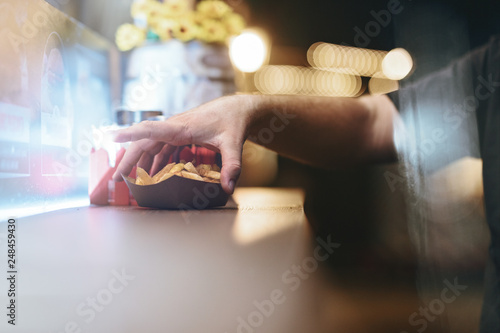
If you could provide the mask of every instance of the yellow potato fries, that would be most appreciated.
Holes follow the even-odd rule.
[[[197,175],[198,175],[198,171],[197,170],[191,162],[184,164],[184,169],[191,173],[193,173]]]
[[[220,180],[220,172],[214,171],[208,171],[205,176],[209,178],[211,178],[215,180]]]
[[[186,171],[181,171],[182,178],[183,177],[188,178],[196,180],[200,180],[203,181],[203,178],[200,176],[198,174]]]
[[[153,180],[145,170],[139,167],[138,166],[136,173],[137,177],[136,180],[136,184],[139,185],[150,185],[154,184]]]
[[[211,170],[211,166],[207,164],[201,164],[196,167],[196,168],[199,174],[199,171],[203,169],[204,170],[210,171]]]
[[[135,181],[136,185],[152,185],[163,181],[175,175],[186,178],[213,183],[220,183],[220,169],[217,165],[201,164],[195,167],[191,161],[187,163],[170,163],[152,177],[143,169],[139,167],[137,169],[137,177]]]
[[[200,175],[206,177],[218,180],[220,180],[220,172],[214,171],[208,171],[204,169],[202,169],[198,172],[200,172]]]
[[[159,180],[154,183],[158,183],[163,181],[175,175],[171,173],[165,173]]]
[[[182,171],[184,168],[184,163],[179,163],[172,167],[172,170],[171,168],[170,173],[176,173]]]
[[[162,170],[155,174],[152,178],[155,184],[163,180],[168,178],[169,177],[165,178],[164,176],[168,175],[173,167],[177,164],[175,163],[169,163],[171,164],[167,164]]]

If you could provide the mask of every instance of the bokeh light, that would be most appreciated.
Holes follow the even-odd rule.
[[[266,61],[268,50],[267,44],[264,36],[259,32],[251,30],[248,30],[232,39],[230,46],[230,58],[236,68],[242,72],[251,73],[257,71],[264,63]]]
[[[382,94],[397,90],[400,86],[397,81],[407,76],[411,71],[413,64],[411,57],[406,50],[399,48],[388,52],[333,44],[318,42],[310,46],[307,52],[307,60],[311,67],[289,66],[265,66],[257,72],[254,78],[256,88],[263,94],[330,96],[358,97],[368,88],[371,94]],[[368,84],[364,84],[361,77],[370,77]]]
[[[399,89],[399,82],[396,80],[387,79],[387,78],[372,77],[369,82],[368,85],[369,93],[372,95],[377,95],[386,94],[395,91]]]
[[[405,49],[401,48],[397,48],[390,51],[384,58],[382,62],[382,70],[384,75],[388,78],[394,80],[400,80],[404,78],[409,74],[413,67],[413,61],[411,56]]]
[[[382,62],[387,53],[386,51],[373,50],[347,46],[319,42],[314,44],[308,49],[307,56],[308,61],[311,66],[317,69],[332,71],[359,76],[364,76],[369,77],[373,76],[377,73],[382,72]]]
[[[297,66],[285,66],[272,65],[265,66],[256,73],[254,80],[256,88],[263,94],[298,95],[331,96],[338,96],[353,97],[359,95],[362,87],[362,82],[360,77],[356,75],[346,74],[337,72]]]

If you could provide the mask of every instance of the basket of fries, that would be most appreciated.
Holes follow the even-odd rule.
[[[222,188],[220,181],[220,170],[217,165],[201,164],[195,167],[192,162],[184,163],[169,163],[161,170],[152,177],[143,169],[138,167],[136,173],[136,179],[122,175],[126,183],[136,200],[139,206],[152,208],[185,210],[190,209],[205,209],[214,207],[223,206],[227,203],[229,196]]]

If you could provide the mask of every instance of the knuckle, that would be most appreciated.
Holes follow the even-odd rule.
[[[141,125],[144,127],[149,127],[154,126],[154,123],[156,122],[149,120],[145,120],[141,122]]]

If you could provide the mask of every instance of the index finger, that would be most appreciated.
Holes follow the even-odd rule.
[[[163,144],[159,142],[147,140],[142,140],[144,141],[135,142],[127,149],[114,174],[113,175],[113,180],[118,181],[122,180],[121,174],[128,175],[133,168],[145,153],[153,155],[157,153],[163,148]]]
[[[192,143],[191,140],[191,136],[186,126],[180,125],[180,124],[167,121],[145,121],[134,125],[125,129],[119,130],[116,132],[114,140],[116,142],[122,142],[137,141],[143,139],[148,139],[156,141],[160,141],[174,145],[183,145]]]

